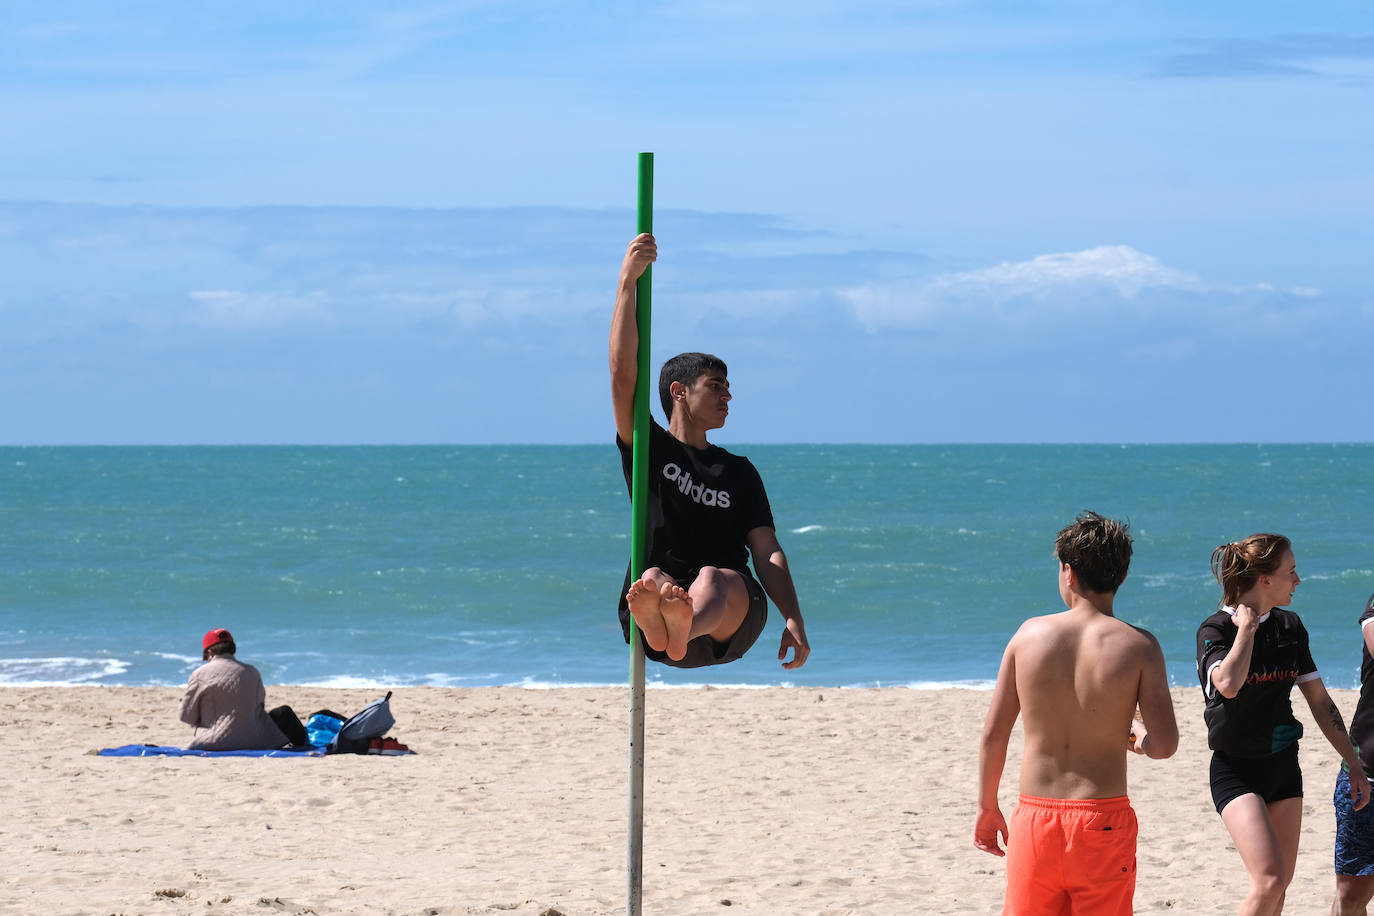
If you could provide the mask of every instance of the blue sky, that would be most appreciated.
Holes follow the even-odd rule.
[[[605,369],[606,325],[618,262],[633,230],[635,153],[657,153],[654,359],[703,348],[727,359],[738,400],[719,442],[990,442],[1371,441],[1374,431],[1367,355],[1374,337],[1374,4],[921,3],[712,1],[691,3],[205,4],[12,3],[0,11],[0,323],[0,444],[147,443],[607,442],[612,434]]]

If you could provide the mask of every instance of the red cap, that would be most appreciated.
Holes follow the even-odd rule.
[[[218,628],[210,630],[206,633],[203,639],[203,649],[207,649],[221,642],[232,642],[233,638],[228,629]]]

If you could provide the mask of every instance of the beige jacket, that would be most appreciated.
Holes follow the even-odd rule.
[[[186,746],[192,749],[221,750],[273,749],[287,745],[288,739],[265,711],[265,692],[258,669],[231,656],[215,656],[191,674],[180,708],[180,720],[195,727],[193,738]]]

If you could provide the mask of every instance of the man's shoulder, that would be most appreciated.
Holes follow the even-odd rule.
[[[1020,631],[1042,631],[1046,630],[1083,631],[1096,628],[1111,630],[1119,629],[1136,630],[1133,626],[1111,615],[1098,611],[1085,613],[1080,609],[1068,609],[1027,618],[1021,626]]]
[[[1071,629],[1064,618],[1066,612],[1058,612],[1030,617],[1024,620],[1012,636],[1008,644],[1008,650],[1015,655],[1021,655],[1025,650],[1037,655],[1049,648]]]
[[[1038,631],[1055,628],[1061,625],[1062,619],[1067,612],[1060,611],[1034,616],[1026,618],[1021,624],[1013,638],[1016,638],[1028,633],[1032,634]]]
[[[214,657],[198,670],[207,671],[208,677],[239,677],[245,675],[255,675],[259,672],[254,666],[231,655]]]
[[[1076,646],[1095,645],[1105,651],[1130,653],[1148,650],[1158,644],[1156,638],[1147,630],[1108,614],[1098,613],[1089,616],[1068,610],[1029,618],[1023,623],[1013,638],[1013,647],[1023,644],[1042,645],[1057,639]]]
[[[231,657],[215,656],[206,661],[191,673],[188,679],[188,684],[193,687],[219,683],[234,670]]]
[[[717,460],[721,460],[740,465],[744,465],[753,468],[753,464],[748,457],[740,453],[732,451],[721,446],[713,444],[708,444],[708,453]]]
[[[696,449],[674,438],[671,432],[664,432],[685,449],[689,449],[696,453],[702,462],[708,464],[721,465],[737,469],[747,468],[749,472],[758,475],[758,471],[748,457],[738,452],[733,451],[715,443],[708,442],[705,449]]]
[[[668,430],[659,424],[652,414],[649,418],[649,440],[652,442],[656,440],[661,443],[665,440],[671,444],[677,441]],[[614,442],[619,450],[627,453],[632,451],[633,445],[632,441],[627,441],[621,438],[618,430],[614,436]]]

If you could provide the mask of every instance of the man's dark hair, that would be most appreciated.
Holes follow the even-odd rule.
[[[686,352],[673,357],[664,364],[660,372],[659,389],[661,403],[666,419],[671,423],[673,403],[670,390],[672,382],[677,381],[690,388],[704,372],[717,371],[728,377],[727,367],[724,361],[713,355],[697,352]]]
[[[1058,533],[1055,549],[1059,561],[1070,566],[1086,589],[1101,594],[1114,594],[1126,578],[1132,553],[1132,540],[1127,523],[1112,520],[1090,511],[1085,511]]]

